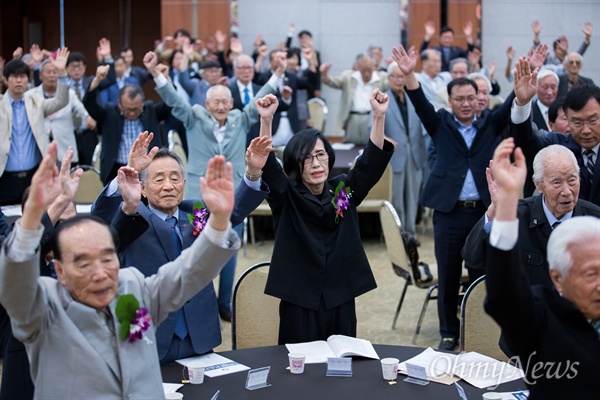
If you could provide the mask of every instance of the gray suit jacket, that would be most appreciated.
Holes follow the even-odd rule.
[[[174,261],[163,266],[156,275],[145,278],[141,272],[134,268],[127,268],[119,270],[119,294],[133,294],[140,302],[140,306],[148,309],[153,322],[142,340],[132,343],[118,339],[120,325],[114,316],[117,297],[110,304],[113,328],[117,334],[117,353],[113,348],[106,329],[97,311],[74,300],[63,286],[56,280],[39,276],[39,251],[24,263],[18,263],[10,259],[5,252],[14,239],[14,233],[9,236],[0,254],[0,301],[6,308],[11,320],[14,336],[25,344],[31,364],[32,379],[36,387],[35,399],[99,398],[106,399],[156,399],[163,398],[162,380],[155,343],[155,327],[167,317],[168,313],[177,310],[198,291],[212,280],[239,246],[239,240],[235,231],[229,230],[229,248],[221,248],[202,235]]]
[[[357,85],[357,81],[353,77],[354,70],[346,70],[338,77],[331,77],[329,81],[323,83],[328,86],[335,89],[340,89],[342,92],[340,99],[336,129],[336,132],[340,132],[345,126],[351,111],[354,94]],[[375,74],[379,76],[379,80],[373,83],[373,88],[377,88],[381,91],[385,91],[389,88],[387,74],[388,73],[376,71]]]
[[[220,145],[213,132],[214,119],[209,111],[199,105],[192,106],[179,96],[172,85],[167,84],[156,89],[166,104],[172,108],[172,114],[178,119],[182,121],[186,129],[189,153],[187,171],[188,176],[185,191],[185,198],[201,198],[198,176],[204,176],[208,162],[213,157],[220,154],[225,156],[227,160],[233,164],[233,173],[234,185],[238,185],[242,179],[245,168],[246,137],[252,126],[258,122],[259,116],[255,102],[259,98],[276,92],[268,83],[264,85],[254,98],[242,111],[234,109],[229,112],[223,140]]]
[[[45,154],[49,141],[48,136],[45,132],[44,121],[45,117],[59,110],[68,104],[69,100],[69,86],[59,83],[55,97],[47,99],[33,91],[29,91],[24,94],[25,107],[31,129],[35,138],[37,146],[41,154]],[[0,175],[2,175],[6,166],[10,149],[12,128],[12,107],[8,95],[0,96]]]
[[[422,169],[427,161],[424,129],[412,103],[405,93],[409,123],[408,134],[394,93],[389,89],[386,93],[390,99],[390,103],[386,112],[385,125],[385,135],[398,143],[390,162],[394,172],[401,172],[404,168],[408,151],[412,153],[415,165],[415,169]]]

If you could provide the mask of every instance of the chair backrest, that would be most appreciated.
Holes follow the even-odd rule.
[[[474,351],[505,362],[508,358],[499,347],[498,343],[501,333],[501,329],[497,323],[484,311],[484,303],[486,296],[485,276],[482,276],[470,285],[464,295],[461,306],[461,318],[460,351]]]
[[[168,135],[168,149],[176,153],[181,159],[183,163],[184,167],[187,167],[188,159],[187,161],[187,156],[183,147],[181,139],[177,131],[173,130],[169,130]]]
[[[232,306],[232,345],[234,350],[246,348],[278,345],[279,319],[279,299],[265,294],[264,292],[269,270],[270,262],[263,262],[255,265],[246,270],[238,279],[234,288]]]
[[[75,203],[84,204],[89,204],[93,203],[104,187],[100,177],[100,172],[92,166],[86,165],[79,165],[79,166],[71,168],[71,174],[78,168],[82,168],[84,171],[80,179],[79,186],[74,198]]]
[[[392,197],[392,180],[393,174],[391,166],[389,163],[380,179],[371,189],[361,204],[357,208],[357,212],[379,212],[380,208],[384,201],[391,201]]]
[[[317,130],[324,132],[328,111],[327,105],[322,99],[318,98],[312,98],[307,101],[310,117],[312,123],[312,127]]]

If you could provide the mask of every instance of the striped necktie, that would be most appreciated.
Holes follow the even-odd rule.
[[[587,168],[590,178],[590,184],[592,184],[595,167],[594,159],[595,153],[593,150],[589,149],[584,152],[584,154],[587,158],[586,167]]]
[[[187,335],[188,331],[183,308],[178,310],[178,317],[175,328],[175,333],[180,339],[184,339]],[[177,217],[171,216],[166,218],[166,222],[168,222],[173,230],[173,239],[174,247],[178,257],[181,253],[182,249],[182,245],[181,240],[178,233],[176,229],[177,221]]]

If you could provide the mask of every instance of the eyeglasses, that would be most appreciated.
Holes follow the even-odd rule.
[[[323,162],[328,161],[329,157],[328,153],[324,152],[320,152],[314,155],[307,155],[304,160],[305,165],[306,164],[312,164],[316,158],[318,162]]]
[[[580,65],[581,63],[581,61],[577,60],[569,60],[568,63],[572,65]]]
[[[137,107],[121,107],[122,112],[125,113],[141,113],[143,110],[143,106],[139,106]]]
[[[254,68],[251,66],[236,66],[236,69],[243,70],[251,70]]]
[[[460,104],[463,104],[466,100],[469,104],[470,103],[477,101],[477,97],[475,96],[469,96],[467,97],[450,97],[452,100]]]
[[[578,130],[582,129],[586,125],[591,128],[597,126],[600,120],[599,118],[592,118],[592,119],[585,121],[576,120],[574,121],[569,121],[569,125],[570,125],[572,129],[576,129]]]

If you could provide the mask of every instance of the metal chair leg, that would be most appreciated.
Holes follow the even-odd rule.
[[[405,280],[405,285],[404,285],[402,293],[395,313],[392,326],[392,330],[396,328],[396,324],[400,311],[401,307],[403,303],[409,282],[408,280]]]
[[[421,312],[413,339],[412,343],[415,344],[416,342],[417,337],[420,331],[420,330],[424,317],[428,303],[432,296],[431,295],[433,291],[433,290],[437,289],[438,284],[431,286],[430,286],[427,292],[427,293]]]

